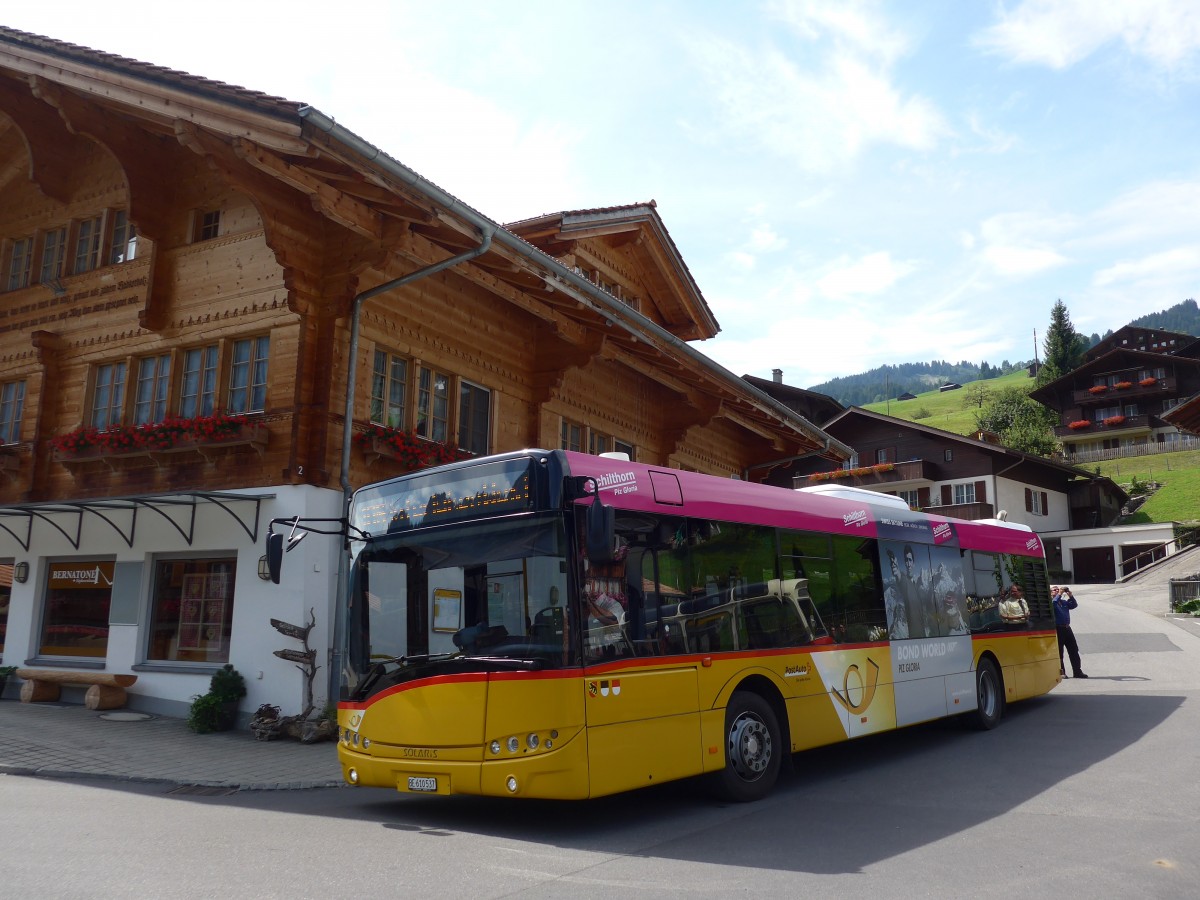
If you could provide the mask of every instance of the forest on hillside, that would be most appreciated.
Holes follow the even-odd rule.
[[[963,383],[994,378],[1029,366],[1033,360],[1011,362],[1005,359],[998,365],[961,361],[957,363],[941,360],[914,362],[880,366],[863,373],[835,378],[821,384],[811,386],[809,390],[830,396],[847,406],[860,406],[895,398],[906,392],[917,394],[929,391],[947,383]],[[1194,299],[1188,299],[1168,309],[1142,316],[1127,323],[1139,327],[1157,328],[1200,336],[1200,309]],[[1103,335],[1095,333],[1087,337],[1088,346],[1094,346],[1114,332],[1112,328]]]

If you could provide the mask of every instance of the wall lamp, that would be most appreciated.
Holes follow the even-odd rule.
[[[270,580],[271,577],[269,569],[268,560],[266,555],[262,555],[258,561],[258,577],[263,580]]]
[[[29,575],[29,563],[25,561],[14,564],[13,571],[13,577],[16,582],[23,584],[27,582]]]

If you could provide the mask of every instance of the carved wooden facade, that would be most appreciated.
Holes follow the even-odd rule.
[[[271,668],[274,636],[257,604],[292,622],[317,609],[314,644],[331,647],[337,542],[307,543],[287,590],[271,592],[255,574],[267,517],[340,514],[344,490],[403,472],[403,453],[368,429],[377,424],[428,452],[500,452],[531,446],[627,451],[644,461],[757,479],[777,460],[813,453],[839,459],[850,452],[798,414],[722,368],[687,343],[716,335],[717,324],[652,203],[545,216],[503,228],[309,106],[0,27],[0,562],[27,563],[28,581],[8,584],[12,606],[0,608],[0,651],[9,659],[138,670],[136,701],[180,704],[203,689],[205,664],[263,670],[245,703],[291,704],[278,693],[292,673]],[[50,605],[64,573],[93,570],[112,587],[101,620],[86,626],[54,620]],[[188,585],[221,585],[203,596],[205,633],[186,625],[174,597]],[[95,632],[67,648],[50,634]]]

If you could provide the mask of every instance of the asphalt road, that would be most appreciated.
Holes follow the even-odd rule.
[[[1013,706],[998,729],[979,734],[947,721],[802,754],[774,796],[754,805],[716,803],[693,781],[585,803],[403,797],[377,789],[337,789],[198,796],[137,784],[0,777],[0,805],[8,825],[0,842],[0,896],[64,898],[331,897],[677,897],[681,896],[844,897],[1193,897],[1200,893],[1196,848],[1200,787],[1195,775],[1200,717],[1200,623],[1105,601],[1101,592],[1083,589],[1076,621],[1088,680],[1069,680],[1047,697]]]

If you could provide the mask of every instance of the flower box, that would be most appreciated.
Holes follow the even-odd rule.
[[[471,454],[451,444],[428,440],[414,433],[374,424],[364,431],[356,433],[353,440],[361,447],[369,464],[384,459],[397,463],[403,471],[407,472],[470,458]]]
[[[1088,393],[1095,395],[1106,393],[1108,389],[1106,385],[1096,385],[1088,389]]]
[[[99,460],[114,470],[142,466],[162,466],[167,460],[180,453],[197,453],[212,462],[214,450],[248,445],[261,455],[267,443],[268,431],[262,423],[248,421],[244,415],[231,416],[220,413],[188,419],[174,418],[141,426],[119,425],[103,430],[88,427],[50,439],[54,460],[69,466]]]
[[[1113,386],[1118,390],[1126,390],[1132,387],[1132,382],[1126,381],[1122,381],[1117,383]]]
[[[1072,430],[1082,430],[1091,426],[1091,421],[1087,420],[1078,420],[1069,423],[1067,427]]]
[[[1122,415],[1114,415],[1103,419],[1103,424],[1106,426],[1115,426],[1123,424],[1126,420],[1126,416]]]
[[[1151,387],[1157,383],[1157,378],[1153,377],[1148,377],[1141,380],[1137,383],[1142,387]]]

